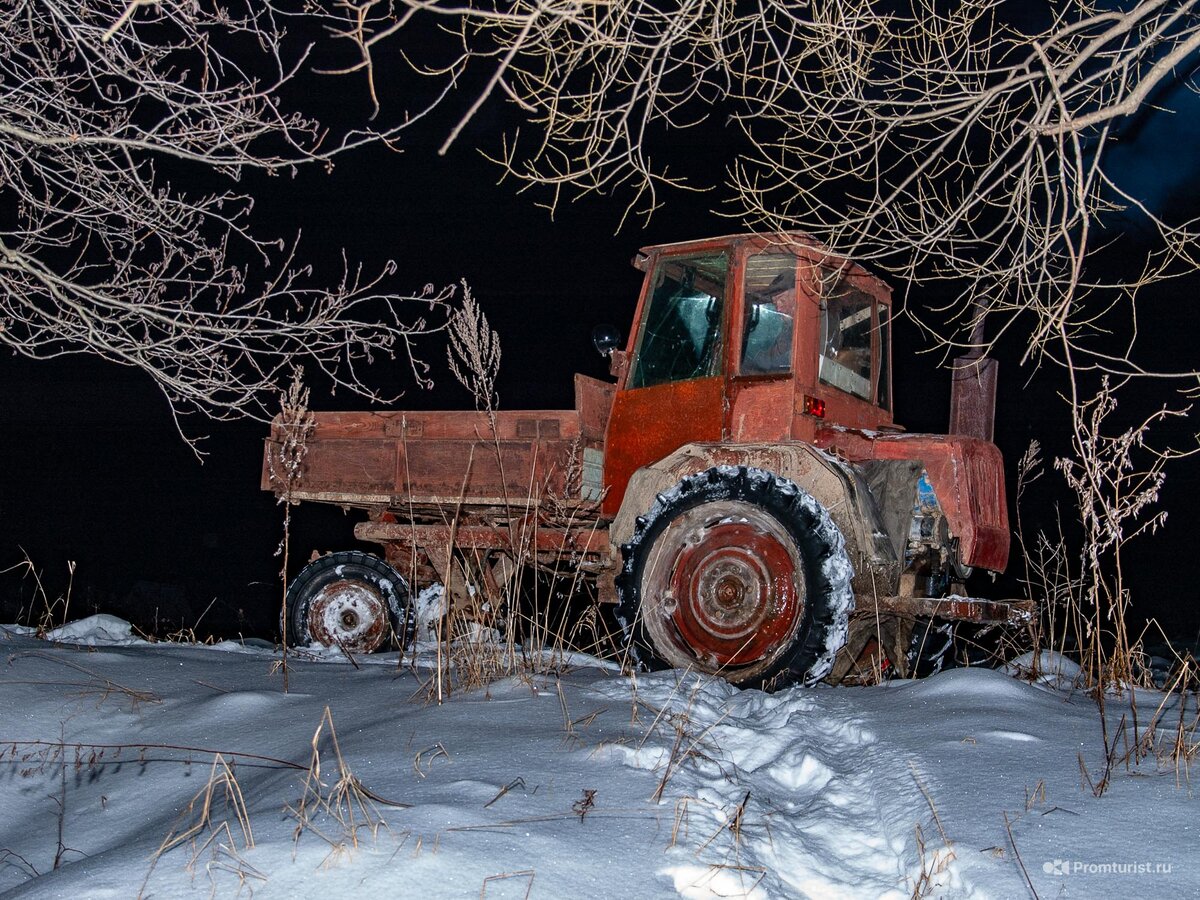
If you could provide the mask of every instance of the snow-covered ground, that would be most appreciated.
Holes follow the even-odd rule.
[[[1102,799],[1087,784],[1102,776],[1104,753],[1096,705],[1067,683],[1032,685],[999,672],[963,668],[928,679],[866,688],[798,688],[769,695],[678,672],[626,677],[598,662],[561,673],[515,678],[430,703],[426,668],[398,667],[395,654],[348,661],[331,653],[291,659],[290,693],[284,694],[274,648],[149,644],[133,638],[122,621],[96,616],[42,641],[17,627],[0,628],[0,893],[5,897],[173,897],[177,896],[566,898],[737,897],[1181,897],[1200,897],[1200,808],[1184,776],[1150,758],[1135,768],[1119,767]],[[1162,695],[1138,692],[1139,735]],[[1109,703],[1111,740],[1128,699]]]

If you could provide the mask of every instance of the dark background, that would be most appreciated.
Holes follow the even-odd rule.
[[[0,568],[16,567],[0,577],[0,619],[11,621],[35,600],[33,583],[19,564],[28,553],[52,599],[67,590],[69,564],[76,566],[70,596],[72,617],[107,610],[160,632],[198,625],[198,634],[274,636],[277,620],[283,508],[259,488],[263,423],[185,422],[191,433],[205,433],[203,466],[179,437],[165,401],[143,375],[83,356],[36,363],[5,354],[0,368]],[[497,114],[485,111],[445,158],[433,146],[445,132],[435,123],[401,154],[379,148],[340,160],[330,175],[312,168],[291,179],[250,178],[261,235],[303,233],[300,253],[331,281],[339,276],[339,248],[368,263],[396,259],[403,290],[467,280],[501,339],[500,404],[509,408],[569,408],[574,370],[601,377],[607,367],[591,346],[590,331],[599,322],[616,323],[626,335],[642,277],[629,263],[640,246],[742,231],[737,221],[724,217],[717,192],[676,193],[649,223],[632,218],[618,234],[622,203],[599,197],[561,206],[553,220],[479,155],[476,146],[497,147]],[[1164,530],[1131,546],[1127,560],[1136,614],[1158,616],[1168,633],[1192,640],[1200,626],[1198,592],[1188,564],[1197,556],[1191,512],[1200,499],[1200,470],[1188,460],[1171,468],[1161,504],[1173,512]],[[1068,413],[1055,372],[1017,368],[1020,346],[1004,346],[996,437],[1008,465],[1010,503],[1017,461],[1035,437],[1048,463],[1069,450]],[[1112,160],[1177,218],[1199,209],[1189,178],[1200,165],[1189,149],[1165,165],[1162,146],[1184,146],[1195,116],[1179,116],[1132,130]],[[944,431],[948,420],[949,376],[915,326],[901,318],[895,323],[896,420],[912,431]],[[1196,279],[1175,283],[1145,298],[1142,325],[1157,353],[1194,364]],[[349,549],[356,514],[305,504],[293,514],[292,574],[313,550]],[[381,366],[379,381],[407,386],[400,408],[468,408],[472,401],[445,366],[445,342],[435,337],[423,346],[438,385],[422,391]],[[1053,531],[1056,501],[1068,526],[1075,515],[1058,474],[1048,470],[1032,492],[1025,522]],[[682,165],[717,182],[727,148],[718,140],[697,144],[688,138],[675,149]],[[1138,249],[1137,223],[1115,218],[1109,227],[1130,234],[1104,261],[1118,270]],[[1160,385],[1123,398],[1121,415],[1129,420],[1162,404]],[[366,407],[357,397],[329,397],[317,383],[311,403],[317,409]],[[1013,596],[1021,569],[1015,549],[1009,575],[994,586],[974,585],[997,596]],[[1178,446],[1187,445],[1194,421],[1181,420],[1166,435]],[[316,100],[327,106],[355,85],[337,80]]]

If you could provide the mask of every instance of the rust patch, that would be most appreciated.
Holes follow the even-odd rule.
[[[327,647],[337,646],[354,653],[369,653],[381,646],[387,635],[388,615],[385,601],[379,591],[363,581],[344,579],[329,583],[310,601],[308,615],[308,630],[313,639]]]

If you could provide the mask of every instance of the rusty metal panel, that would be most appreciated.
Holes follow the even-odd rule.
[[[943,598],[933,598],[894,596],[878,598],[878,608],[880,612],[899,615],[907,618],[926,617],[980,623],[1020,624],[1029,621],[1033,612],[1033,602],[1029,600],[988,600],[953,595]]]
[[[405,463],[403,475],[407,483],[399,486],[397,492],[416,496],[432,495],[470,498],[482,496],[494,497],[512,494],[514,501],[524,497],[538,480],[532,478],[535,455],[532,443],[500,444],[498,457],[496,445],[489,442],[476,442],[426,439],[404,445]]]
[[[388,438],[405,439],[509,440],[543,438],[570,440],[579,436],[579,416],[575,410],[551,411],[525,411],[507,410],[493,413],[470,411],[407,412],[319,412],[314,414],[315,426],[309,443],[340,439],[360,440]],[[278,440],[282,437],[278,421],[272,424],[272,438]]]
[[[358,412],[325,412],[314,414],[316,424],[310,440],[320,440],[378,438],[383,437],[390,418],[389,414]],[[272,423],[271,436],[273,441],[281,441],[285,438],[278,415]]]
[[[987,441],[993,441],[995,409],[998,378],[998,363],[995,359],[963,357],[953,360],[949,434],[965,435]]]
[[[410,496],[415,500],[438,498],[460,499],[467,504],[500,501],[523,505],[529,497],[540,497],[548,490],[561,498],[578,492],[578,485],[567,485],[567,479],[572,470],[572,456],[578,453],[578,447],[566,441],[462,441],[426,439],[422,441],[406,443],[400,449],[402,456],[396,489],[396,495]]]
[[[790,438],[793,425],[795,382],[792,377],[743,377],[731,379],[729,384],[730,404],[728,433],[731,440],[738,442],[786,441]]]
[[[896,434],[877,434],[835,427],[822,429],[817,434],[817,444],[851,461],[884,460],[918,460],[927,472],[954,536],[959,538],[961,560],[965,565],[1003,572],[1008,560],[1010,541],[1002,457],[995,445],[979,439],[960,435]]]
[[[394,486],[394,475],[396,463],[396,444],[390,441],[338,439],[308,442],[297,486],[307,492],[321,492],[332,491],[375,495],[392,493]],[[273,459],[275,472],[283,470],[278,462],[280,445],[269,440],[265,446],[262,488],[277,491],[283,486],[271,482],[270,475]]]
[[[603,441],[611,413],[617,385],[577,373],[574,377],[575,405],[579,417],[581,434],[584,439],[590,441]]]
[[[438,525],[369,521],[357,524],[354,529],[355,536],[363,541],[423,549],[446,547],[453,538],[455,546],[464,549],[478,549],[491,550],[581,553],[603,555],[609,552],[608,531],[586,522],[575,528],[557,528],[535,525],[530,522],[515,523],[512,527],[444,524]]]
[[[725,392],[723,375],[664,384],[618,393],[615,398],[605,451],[605,485],[608,491],[602,502],[602,513],[607,517],[615,516],[620,508],[629,478],[641,467],[659,461],[683,445],[696,441],[718,441],[722,438]]]
[[[407,495],[459,497],[465,482],[468,492],[503,498],[515,491],[520,497],[546,486],[563,493],[572,448],[580,433],[578,413],[571,411],[509,411],[492,415],[474,412],[408,413],[321,412],[314,414],[315,428],[308,439],[297,496],[334,502],[377,503]],[[270,479],[271,459],[277,459],[283,433],[278,420],[272,424],[272,439],[265,444],[261,486],[269,491],[279,489]]]

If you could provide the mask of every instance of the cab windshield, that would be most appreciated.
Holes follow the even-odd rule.
[[[638,341],[628,387],[637,388],[716,375],[721,373],[721,328],[728,257],[724,252],[699,255],[664,257],[657,263],[651,283],[651,292]]]

